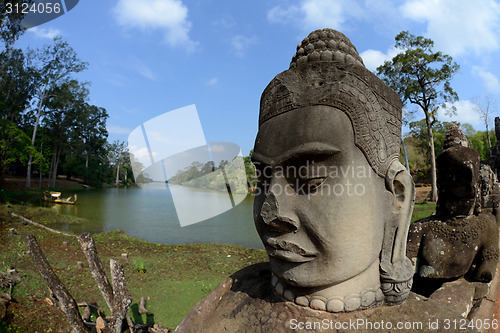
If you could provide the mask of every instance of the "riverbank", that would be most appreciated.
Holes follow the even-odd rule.
[[[229,275],[248,265],[267,260],[265,251],[224,244],[190,244],[176,245],[156,244],[129,237],[124,232],[114,231],[94,235],[99,255],[108,274],[109,259],[117,259],[124,265],[127,284],[133,299],[130,311],[133,320],[140,323],[155,323],[173,330],[191,308]],[[42,224],[58,222],[68,223],[68,217],[59,215],[48,209],[42,208],[31,208],[20,205],[0,205],[0,271],[6,272],[9,267],[14,267],[21,277],[21,282],[14,287],[12,296],[15,302],[11,302],[7,310],[7,314],[0,326],[0,331],[25,332],[44,332],[65,330],[68,326],[63,315],[47,303],[48,291],[44,282],[34,267],[31,258],[26,255],[26,236],[31,233],[36,237],[50,264],[77,302],[95,302],[108,314],[110,314],[87,266],[80,271],[77,266],[78,261],[87,263],[76,238],[58,234],[24,223],[10,214],[14,212]],[[153,315],[139,314],[138,309],[141,296],[147,298],[146,307]],[[74,219],[70,223],[85,223],[84,219]],[[128,261],[121,258],[122,253],[128,253]],[[15,229],[16,235],[9,235],[11,227]]]
[[[3,180],[3,189],[7,191],[26,191],[26,177],[16,176],[6,176]],[[61,190],[76,189],[82,188],[82,185],[85,185],[83,181],[78,179],[67,179],[66,176],[58,176],[56,182],[56,188]],[[42,186],[40,188],[40,179],[37,177],[33,177],[31,180],[31,190],[36,190],[40,189],[45,190],[48,188],[47,182],[48,182],[47,178],[43,178],[41,182]]]

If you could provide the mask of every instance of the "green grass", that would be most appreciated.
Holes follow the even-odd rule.
[[[429,202],[425,203],[415,204],[412,217],[411,222],[417,221],[418,220],[429,216],[433,213],[435,212],[436,207],[436,203],[434,202]]]
[[[228,244],[192,244],[172,245],[151,243],[127,236],[123,231],[116,231],[93,235],[102,262],[109,277],[109,260],[113,258],[123,264],[128,288],[133,298],[129,314],[138,323],[155,323],[173,330],[196,303],[209,294],[217,285],[234,272],[251,264],[268,260],[264,250],[256,250]],[[16,301],[9,306],[7,319],[10,324],[0,323],[0,332],[40,332],[59,331],[67,326],[65,317],[53,307],[44,301],[49,294],[45,283],[34,267],[31,260],[26,254],[26,235],[31,234],[35,235],[50,264],[77,302],[97,302],[106,314],[110,314],[87,266],[81,272],[77,268],[76,261],[87,263],[77,239],[53,233],[30,225],[25,225],[18,219],[10,215],[13,211],[40,223],[84,223],[84,221],[71,217],[59,215],[50,209],[8,204],[0,206],[0,270],[5,272],[8,267],[14,266],[21,275],[23,282],[15,286],[13,296]],[[415,204],[412,221],[431,215],[435,210],[435,203]],[[154,315],[138,314],[138,305],[141,297],[146,297],[146,308]],[[121,258],[121,253],[129,253],[128,263]],[[15,228],[17,235],[9,236],[8,228]],[[68,242],[68,246],[64,246],[62,242]]]
[[[130,237],[120,230],[94,235],[99,256],[109,277],[109,260],[113,258],[123,264],[128,288],[133,298],[129,313],[137,322],[155,323],[173,330],[196,303],[205,297],[221,282],[231,274],[248,265],[268,260],[264,250],[256,250],[228,244],[194,244],[172,245],[151,243]],[[12,205],[0,205],[0,270],[5,272],[8,267],[14,266],[21,275],[23,282],[15,286],[13,296],[16,301],[9,306],[7,320],[10,325],[0,324],[0,331],[40,332],[59,331],[67,327],[66,318],[53,307],[47,304],[45,299],[49,294],[45,283],[32,264],[31,258],[26,255],[26,235],[33,233],[57,275],[70,292],[77,302],[97,302],[107,315],[109,311],[87,267],[85,257],[76,238],[53,233],[22,222],[9,214],[14,210],[37,222],[52,220],[59,221],[68,217],[55,215],[49,210]],[[146,308],[154,315],[138,314],[138,305],[141,297],[146,297]],[[77,261],[85,262],[85,267],[81,272],[77,268]],[[121,253],[129,253],[128,263],[121,258]],[[9,236],[8,228],[15,228],[17,235]],[[64,246],[63,242],[68,242],[68,246]]]

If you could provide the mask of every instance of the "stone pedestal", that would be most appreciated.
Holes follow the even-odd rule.
[[[329,313],[299,306],[291,302],[282,300],[273,292],[271,284],[271,271],[268,263],[261,263],[244,268],[225,280],[208,296],[197,304],[180,324],[174,332],[291,332],[295,331],[320,332],[450,332],[477,332],[478,330],[467,327],[466,317],[470,314],[475,305],[475,296],[485,292],[485,287],[478,283],[470,283],[464,280],[448,283],[428,298],[411,292],[404,304],[396,306],[384,306],[361,311],[338,313]],[[460,325],[466,328],[460,331]]]

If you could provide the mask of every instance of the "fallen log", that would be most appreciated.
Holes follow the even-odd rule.
[[[54,233],[56,233],[71,237],[75,237],[77,236],[73,235],[59,231],[53,229],[39,223],[35,222],[20,215],[13,213],[10,214],[13,216],[19,218],[26,222],[41,228],[45,229]]]
[[[91,331],[84,323],[79,313],[77,304],[65,287],[53,271],[40,248],[33,235],[29,235],[27,238],[27,244],[31,254],[35,266],[40,273],[59,303],[62,310],[73,329],[77,332],[86,333]]]

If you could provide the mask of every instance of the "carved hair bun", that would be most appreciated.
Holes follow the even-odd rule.
[[[357,65],[364,66],[363,62],[356,49],[349,39],[342,33],[332,29],[326,28],[311,32],[302,42],[298,44],[296,54],[294,55],[290,64],[290,68],[294,68],[298,65],[318,61],[342,63],[348,65]]]

